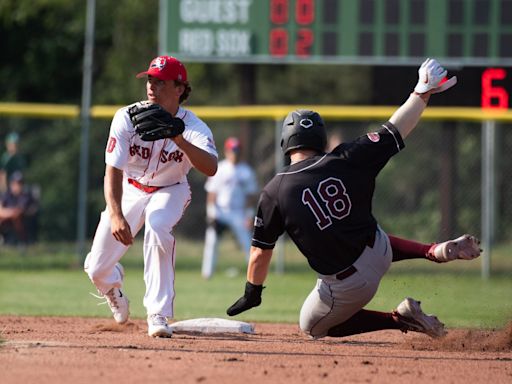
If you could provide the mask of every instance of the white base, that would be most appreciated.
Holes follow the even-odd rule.
[[[234,320],[230,320],[218,318],[196,318],[198,319],[193,319],[176,322],[169,325],[172,328],[173,332],[180,333],[203,333],[207,334],[218,333],[241,333],[254,334],[254,326],[248,323]]]

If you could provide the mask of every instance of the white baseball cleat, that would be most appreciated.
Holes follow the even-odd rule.
[[[97,305],[108,304],[112,312],[113,316],[115,320],[118,324],[122,324],[126,323],[129,317],[129,300],[127,296],[118,288],[114,288],[110,289],[106,294],[102,294],[98,290],[99,295],[94,294],[90,293],[93,297],[100,299],[105,299],[105,301]],[[115,267],[121,275],[121,280],[125,279],[124,278],[124,269],[120,263],[116,263]]]
[[[436,262],[440,263],[452,261],[458,259],[471,260],[479,257],[482,251],[480,247],[480,241],[475,237],[468,234],[465,234],[456,239],[437,244],[429,250],[427,257]]]
[[[152,337],[164,337],[168,338],[172,336],[172,330],[168,325],[166,317],[159,314],[154,314],[152,315],[148,315],[147,321],[148,325],[148,335]]]
[[[109,292],[104,295],[104,297],[112,312],[115,320],[118,324],[123,324],[127,322],[129,315],[129,301],[126,295],[118,288],[113,287]]]
[[[421,302],[408,297],[404,301],[399,304],[397,308],[393,313],[395,317],[404,327],[400,329],[405,333],[408,331],[412,331],[424,333],[433,338],[438,338],[446,335],[446,331],[443,323],[439,321],[437,317],[432,315],[426,315],[422,310],[420,306]]]

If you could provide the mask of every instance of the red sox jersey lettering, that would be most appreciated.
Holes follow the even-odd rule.
[[[169,153],[169,151],[163,150],[160,157],[160,162],[162,163],[166,163],[169,161],[173,160],[178,163],[182,162],[183,160],[184,153],[178,150]]]
[[[143,147],[139,145],[135,145],[135,144],[130,146],[130,154],[131,156],[135,156],[137,155],[143,159],[147,159],[151,156],[150,155],[151,152],[149,148]]]

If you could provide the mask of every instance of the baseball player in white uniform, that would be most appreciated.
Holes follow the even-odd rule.
[[[190,111],[179,105],[186,100],[191,90],[188,82],[186,69],[180,61],[171,56],[161,56],[152,60],[147,71],[139,73],[136,77],[146,77],[147,100],[140,103],[157,103],[174,117],[182,119],[185,125],[183,133],[172,138],[153,141],[144,141],[136,134],[128,112],[129,106],[119,109],[113,118],[105,154],[106,169],[104,183],[106,210],[102,212],[90,253],[86,257],[84,269],[99,292],[106,300],[117,323],[125,323],[129,316],[129,301],[122,290],[124,273],[120,260],[140,229],[145,226],[143,250],[144,262],[144,278],[146,289],[143,301],[148,317],[148,335],[155,337],[170,337],[173,333],[166,320],[174,316],[175,241],[173,229],[183,215],[191,199],[191,193],[187,179],[188,172],[193,167],[207,176],[213,176],[217,169],[217,153],[211,131],[208,126]]]
[[[207,179],[205,186],[207,193],[207,225],[202,266],[202,278],[209,279],[213,276],[218,255],[218,245],[220,237],[226,228],[232,231],[245,255],[248,262],[251,243],[252,225],[254,218],[254,207],[258,186],[255,174],[248,164],[240,161],[240,155],[241,145],[239,139],[235,137],[228,137],[224,144],[225,159],[219,162],[219,166],[216,175]]]

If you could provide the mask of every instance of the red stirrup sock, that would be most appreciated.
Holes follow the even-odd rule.
[[[430,251],[436,244],[426,244],[413,241],[396,237],[392,235],[388,235],[393,253],[393,262],[408,259],[424,258],[428,258],[426,256]]]
[[[333,337],[342,337],[357,334],[387,329],[400,329],[402,325],[394,319],[392,313],[367,310],[363,309],[344,322],[329,329],[327,335]]]

